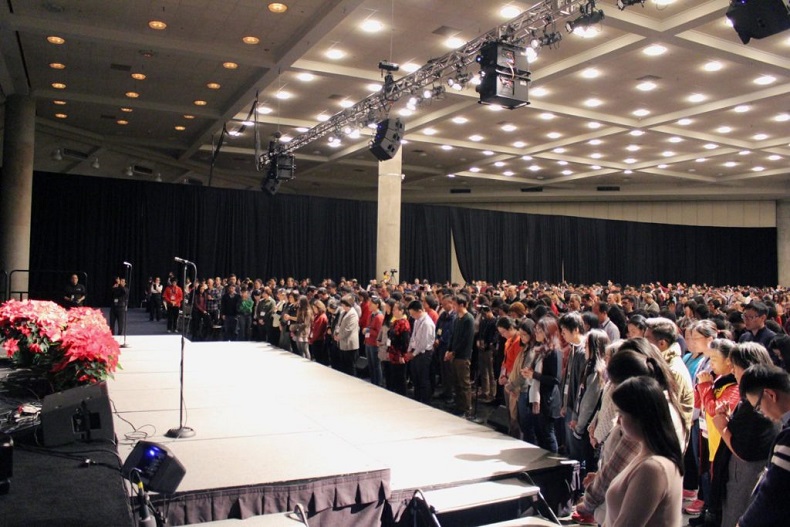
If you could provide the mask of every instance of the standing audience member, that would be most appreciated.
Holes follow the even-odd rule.
[[[322,300],[315,300],[312,304],[313,316],[308,344],[313,358],[319,363],[326,366],[330,366],[329,356],[326,344],[326,339],[328,327],[328,318],[326,313],[327,309]]]
[[[573,440],[572,444],[575,451],[573,457],[581,462],[582,476],[587,471],[596,471],[596,454],[591,444],[588,428],[594,416],[599,409],[603,391],[605,371],[606,365],[604,359],[606,347],[610,344],[608,336],[603,330],[592,330],[585,336],[585,354],[586,362],[575,401],[574,414],[575,419],[570,422],[570,428]]]
[[[386,367],[385,372],[386,376],[385,381],[387,389],[405,397],[407,393],[406,379],[407,361],[411,337],[409,321],[404,312],[403,302],[388,298],[389,314],[387,323],[382,326],[379,341],[385,343],[387,355]],[[426,338],[426,343],[433,339]],[[427,314],[425,316],[431,321]]]
[[[335,332],[334,338],[338,345],[339,370],[351,376],[356,376],[355,363],[359,347],[359,315],[354,307],[354,300],[349,294],[341,298],[340,305],[339,320]]]
[[[559,320],[559,325],[563,339],[567,342],[570,347],[564,379],[562,383],[563,402],[561,415],[564,419],[565,444],[568,448],[567,455],[581,463],[583,462],[583,452],[586,448],[583,439],[578,439],[574,436],[572,424],[578,422],[578,417],[576,413],[577,401],[586,363],[583,335],[583,321],[580,315],[574,312],[563,315]],[[592,308],[596,310],[598,303],[594,303]],[[582,471],[587,470],[582,465]]]
[[[553,316],[543,316],[537,323],[535,329],[535,339],[538,345],[535,351],[535,361],[532,366],[523,370],[522,375],[527,379],[533,379],[540,384],[540,403],[533,403],[533,412],[540,415],[538,443],[540,447],[556,454],[558,449],[555,426],[556,421],[561,417],[562,399],[560,388],[561,362],[562,362],[560,337],[557,323]]]
[[[160,277],[156,277],[149,288],[149,320],[152,321],[158,321],[161,319],[162,311],[162,300],[163,286]]]
[[[644,337],[658,348],[672,372],[679,390],[678,399],[683,411],[683,415],[687,431],[691,428],[695,397],[690,374],[681,357],[682,353],[678,340],[678,328],[671,320],[664,318],[652,318],[647,320],[648,327]]]
[[[453,301],[456,314],[451,340],[445,355],[444,360],[451,363],[453,373],[452,377],[455,383],[455,413],[462,415],[469,419],[473,419],[471,404],[471,375],[470,370],[474,337],[474,317],[468,310],[468,298],[464,295],[457,295]]]
[[[739,338],[738,342],[757,342],[767,349],[772,339],[776,336],[775,332],[765,326],[768,314],[768,308],[763,302],[757,301],[753,301],[744,307],[743,314],[743,319],[746,331]]]
[[[79,283],[78,275],[74,274],[70,276],[70,280],[65,289],[64,304],[66,308],[76,307],[80,307],[84,306],[86,295],[86,290],[84,285]]]
[[[183,291],[178,285],[176,278],[171,278],[168,285],[164,290],[163,297],[164,302],[167,313],[167,329],[168,333],[177,332],[177,325],[179,313],[183,299]]]
[[[191,326],[192,340],[197,341],[205,340],[208,336],[212,325],[211,317],[207,310],[207,283],[201,283],[194,294],[191,317]]]
[[[517,416],[522,438],[526,442],[536,445],[538,444],[539,425],[539,413],[533,411],[533,403],[540,403],[539,384],[535,379],[527,379],[523,374],[535,361],[535,352],[536,344],[534,336],[535,332],[535,322],[527,318],[519,325],[518,332],[521,343],[521,350],[517,357],[505,388],[506,393],[517,398]]]
[[[254,307],[254,299],[250,297],[250,291],[243,285],[241,292],[241,301],[238,314],[238,322],[239,328],[238,333],[239,339],[237,340],[246,341],[250,340]]]
[[[241,302],[241,297],[236,294],[236,287],[233,285],[229,285],[226,293],[222,296],[220,309],[221,317],[223,324],[223,340],[228,341],[235,341],[237,337],[238,327],[238,315]]]
[[[311,359],[311,354],[309,346],[309,338],[312,325],[313,313],[306,295],[301,295],[298,299],[295,319],[290,326],[291,334],[296,346],[296,353],[301,356],[309,360]]]
[[[129,297],[129,291],[127,287],[125,278],[117,277],[111,291],[112,303],[110,310],[110,327],[113,335],[118,335],[124,332],[126,324],[126,313]]]
[[[496,320],[490,306],[486,305],[480,305],[480,321],[477,340],[478,348],[478,371],[480,390],[478,395],[482,403],[490,403],[495,399],[496,395],[497,380],[494,370],[493,357],[493,353],[498,341],[497,337]]]
[[[370,296],[367,302],[368,306],[368,320],[364,332],[364,343],[371,383],[377,386],[382,385],[382,368],[378,353],[377,339],[383,325],[384,315],[381,310],[381,301],[379,297],[374,296]]]
[[[518,328],[512,318],[505,316],[499,318],[496,323],[497,329],[500,335],[505,341],[505,356],[502,362],[498,383],[504,387],[508,385],[511,373],[514,369],[517,358],[522,348],[521,344],[521,340],[518,333]],[[518,418],[518,399],[519,393],[504,390],[505,407],[508,409],[509,423],[509,435],[517,439],[521,439],[521,431]]]
[[[414,385],[414,395],[415,399],[425,404],[430,404],[432,397],[432,391],[430,375],[430,370],[433,354],[436,329],[433,322],[424,309],[422,303],[418,300],[414,300],[408,306],[409,315],[414,319],[414,326],[411,334],[405,361],[411,363],[411,378]]]

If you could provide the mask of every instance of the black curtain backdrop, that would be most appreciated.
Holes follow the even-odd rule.
[[[108,305],[113,277],[123,275],[122,261],[133,262],[132,304],[138,303],[149,275],[165,277],[170,270],[180,277],[180,266],[173,261],[174,255],[197,262],[200,277],[234,274],[243,277],[310,277],[313,281],[344,276],[366,281],[382,274],[385,269],[375,269],[377,206],[371,202],[284,195],[270,196],[259,191],[245,191],[44,173],[35,173],[31,244],[31,296],[59,298],[71,272],[86,272],[90,305]],[[411,204],[402,205],[400,280],[420,278],[443,282],[450,278],[450,232],[454,239],[460,268],[466,280],[537,280],[588,283],[610,280],[634,284],[654,281],[723,284],[776,285],[777,275],[776,228],[747,228],[694,227],[512,213]]]
[[[512,213],[458,208],[452,210],[452,231],[461,272],[467,280],[507,281],[536,280],[554,282],[593,283],[611,280],[625,284],[638,284],[656,281],[722,285],[728,284],[777,285],[777,236],[775,228],[737,228],[685,226]]]

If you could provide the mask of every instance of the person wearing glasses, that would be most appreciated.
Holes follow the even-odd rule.
[[[775,422],[781,423],[782,429],[773,445],[768,466],[754,492],[751,503],[745,513],[739,518],[738,527],[754,527],[786,525],[790,514],[790,502],[787,498],[790,494],[790,377],[786,371],[775,366],[755,365],[746,370],[741,379],[741,390],[753,408]]]
[[[771,341],[777,334],[766,326],[766,321],[768,313],[768,307],[762,302],[758,301],[754,301],[744,307],[743,314],[743,319],[746,331],[739,337],[739,342],[757,342],[767,349]]]

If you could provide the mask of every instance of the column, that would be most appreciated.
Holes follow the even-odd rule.
[[[0,175],[0,268],[8,272],[15,269],[29,269],[30,261],[30,247],[35,121],[35,100],[30,97],[16,94],[8,97],[5,103],[3,155],[3,166]],[[12,286],[15,290],[28,290],[28,277],[25,273],[16,275]]]
[[[375,277],[380,278],[384,272],[393,269],[399,270],[400,259],[401,201],[402,165],[402,149],[399,149],[393,158],[379,163],[378,194],[377,247]],[[400,271],[394,279],[400,281]]]
[[[776,202],[777,251],[778,265],[778,284],[785,286],[790,286],[790,200],[781,200]]]

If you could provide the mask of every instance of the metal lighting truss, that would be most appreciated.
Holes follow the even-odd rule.
[[[376,122],[388,114],[393,104],[404,96],[419,95],[425,87],[432,86],[457,73],[464,72],[468,66],[474,63],[482,46],[488,41],[501,41],[516,45],[528,42],[538,29],[545,29],[572,16],[579,5],[595,5],[593,0],[544,0],[532,6],[510,21],[494,28],[441,57],[432,59],[416,71],[397,80],[393,80],[390,73],[386,76],[384,85],[380,91],[371,95],[352,106],[340,112],[286,143],[275,143],[270,150],[259,155],[256,165],[259,171],[279,155],[289,154],[329,134],[342,135],[344,127],[364,125]]]

